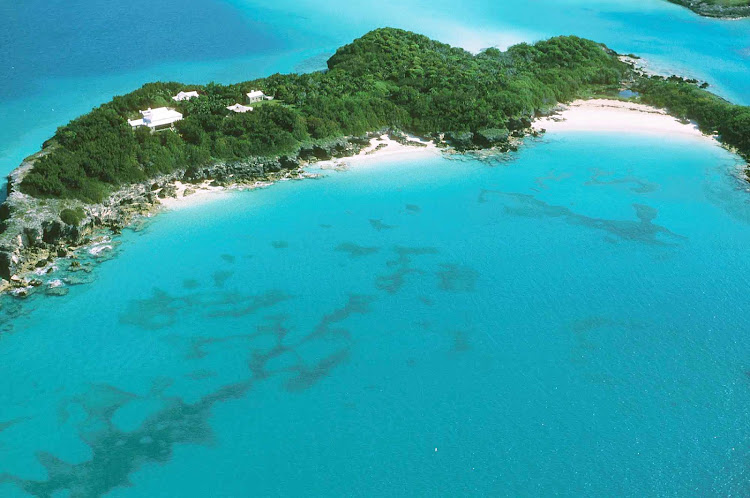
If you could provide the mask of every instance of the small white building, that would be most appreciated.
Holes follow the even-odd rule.
[[[263,91],[257,90],[253,90],[246,94],[249,102],[258,102],[264,100],[273,100],[274,97],[266,95]]]
[[[253,107],[246,106],[239,103],[229,106],[225,107],[229,110],[233,112],[240,113],[244,113],[248,112],[253,111]]]
[[[191,91],[187,92],[181,91],[175,96],[171,98],[175,101],[180,101],[189,100],[193,98],[199,97],[199,95],[197,91]]]
[[[128,122],[134,129],[141,126],[146,126],[154,130],[161,127],[170,126],[174,123],[183,119],[183,115],[175,110],[167,107],[160,107],[162,108],[151,109],[151,108],[140,112],[143,118],[135,120],[128,120]]]

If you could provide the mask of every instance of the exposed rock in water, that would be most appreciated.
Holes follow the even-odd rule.
[[[486,129],[480,130],[474,134],[474,142],[481,147],[494,147],[503,144],[507,144],[510,134],[508,129],[491,128],[493,129]]]
[[[474,134],[469,131],[465,131],[461,132],[449,132],[445,134],[444,139],[448,144],[454,147],[459,150],[464,150],[472,148],[474,145]]]

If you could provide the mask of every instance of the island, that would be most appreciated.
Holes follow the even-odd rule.
[[[750,0],[667,0],[673,3],[686,7],[703,16],[716,18],[735,19],[744,18],[750,16]]]
[[[521,43],[503,52],[492,47],[476,55],[408,31],[386,28],[370,32],[338,50],[329,60],[325,71],[303,74],[277,74],[261,79],[234,84],[189,85],[175,82],[148,83],[134,92],[117,97],[64,126],[8,177],[7,198],[0,208],[0,275],[3,287],[22,296],[43,282],[28,272],[53,272],[61,265],[76,266],[74,250],[90,243],[94,234],[103,231],[117,233],[132,222],[159,209],[161,200],[204,187],[266,185],[274,181],[307,177],[304,166],[312,162],[355,155],[370,147],[373,137],[384,135],[407,145],[421,146],[427,143],[458,152],[482,149],[501,154],[517,148],[525,136],[542,132],[532,126],[535,120],[557,112],[559,104],[581,99],[622,98],[663,109],[682,120],[695,122],[703,133],[715,136],[725,145],[746,158],[750,157],[750,108],[734,105],[706,91],[707,84],[674,76],[668,78],[644,73],[627,57],[623,57],[599,43],[573,36],[557,37],[531,44]]]

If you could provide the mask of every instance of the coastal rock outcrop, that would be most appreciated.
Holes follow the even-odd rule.
[[[26,159],[7,179],[7,197],[0,207],[0,277],[4,282],[0,288],[14,287],[19,290],[29,287],[29,281],[17,275],[49,265],[55,258],[69,256],[72,250],[89,242],[96,230],[108,230],[117,234],[136,217],[151,214],[159,205],[159,199],[178,196],[175,181],[197,184],[208,181],[221,186],[252,184],[259,181],[273,181],[286,177],[298,177],[301,166],[307,162],[350,156],[358,153],[371,143],[369,136],[338,139],[303,147],[295,154],[272,157],[253,157],[231,162],[217,162],[203,167],[193,167],[141,183],[126,186],[114,192],[100,203],[86,204],[76,199],[40,199],[22,193],[18,186],[25,176],[33,167],[35,161],[48,152],[43,151]]]

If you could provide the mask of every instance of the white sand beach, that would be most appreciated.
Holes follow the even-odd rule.
[[[176,180],[174,184],[176,191],[176,197],[170,197],[158,200],[167,209],[175,209],[190,206],[208,201],[219,199],[229,191],[224,187],[211,185],[209,180],[198,185],[187,184]]]
[[[385,160],[400,160],[406,158],[422,157],[440,155],[440,149],[432,142],[423,141],[417,138],[408,136],[407,140],[415,145],[403,144],[392,139],[387,135],[383,135],[372,139],[369,146],[365,148],[357,155],[318,163],[318,166],[325,170],[327,166],[333,166],[339,168],[345,168],[349,166],[356,166],[368,163],[373,163],[382,162]]]
[[[674,136],[692,137],[698,139],[713,140],[713,138],[705,135],[692,123],[683,123],[660,109],[641,104],[612,100],[594,99],[576,101],[570,104],[559,114],[535,121],[533,125],[535,129],[544,129],[550,132],[564,131],[569,132],[608,132],[656,134]]]
[[[405,145],[391,139],[386,135],[372,139],[371,144],[355,156],[314,163],[314,167],[321,169],[345,169],[351,166],[369,163],[381,163],[385,160],[397,160],[409,157],[422,156],[433,156],[439,154],[440,150],[431,142],[424,142],[412,137],[407,138],[411,141],[423,145]],[[188,184],[176,180],[174,184],[177,196],[159,199],[161,205],[170,210],[191,206],[209,201],[218,200],[232,190],[249,190],[266,187],[274,182],[257,182],[251,185],[242,184],[236,187],[213,186],[209,180],[198,185]]]

